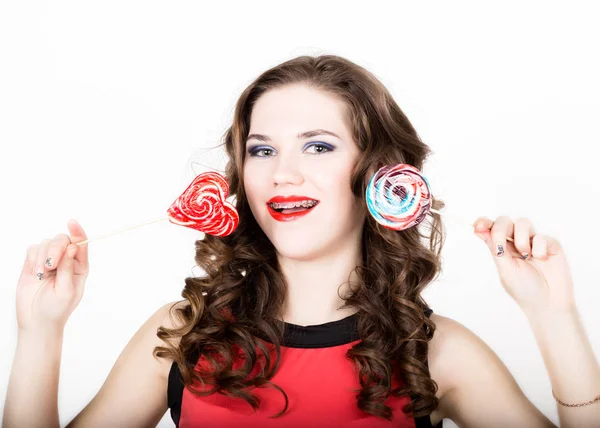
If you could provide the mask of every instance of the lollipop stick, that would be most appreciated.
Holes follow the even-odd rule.
[[[102,236],[76,243],[76,245],[80,246],[86,244],[90,242],[99,240],[114,235],[139,227],[156,222],[170,218],[167,216],[160,218],[145,222],[141,224],[131,227],[114,231],[108,234]]]
[[[452,215],[446,214],[448,213],[443,213],[439,211],[434,209],[430,209],[429,211],[449,219],[453,219],[459,223],[463,225],[466,225],[466,220],[464,220],[464,218]],[[509,241],[514,242],[514,239],[510,237],[505,238]],[[472,223],[470,226],[473,227]]]

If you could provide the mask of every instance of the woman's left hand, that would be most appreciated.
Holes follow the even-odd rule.
[[[531,222],[525,218],[518,218],[513,222],[508,216],[499,216],[495,222],[485,217],[479,217],[473,224],[475,234],[485,241],[491,251],[499,273],[500,280],[504,288],[524,311],[570,310],[575,306],[572,277],[566,257],[560,244],[556,239],[545,235],[536,234]],[[503,253],[498,255],[498,244],[502,245]],[[514,239],[514,243],[507,240],[507,236]],[[523,258],[523,254],[528,254],[527,259]]]

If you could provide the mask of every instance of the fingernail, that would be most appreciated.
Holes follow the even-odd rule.
[[[43,273],[39,272],[38,274],[37,272],[37,276],[39,280],[42,280],[43,276]]]
[[[46,265],[49,267],[53,266],[52,265],[51,258],[47,258],[46,261]]]
[[[529,257],[529,253],[524,253],[522,257],[523,257],[524,261],[525,260]]]
[[[500,256],[502,256],[504,253],[503,245],[499,244],[497,244],[497,254],[495,255]]]

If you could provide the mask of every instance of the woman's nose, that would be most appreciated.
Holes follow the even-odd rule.
[[[303,177],[300,168],[299,161],[291,155],[281,155],[280,153],[276,160],[273,172],[273,182],[275,186],[286,184],[301,185],[303,181]]]

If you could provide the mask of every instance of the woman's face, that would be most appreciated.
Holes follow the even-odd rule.
[[[342,101],[324,92],[304,85],[296,84],[268,91],[259,98],[252,111],[250,129],[245,148],[246,152],[243,173],[245,190],[253,216],[281,256],[293,259],[308,260],[326,255],[358,242],[364,221],[364,210],[359,199],[352,194],[350,183],[351,174],[360,154],[345,120],[346,106]],[[280,196],[281,201],[292,196],[298,196],[299,201],[307,201],[308,208],[317,201],[313,208],[297,212],[303,208],[281,211],[282,205],[269,206],[269,201]]]

